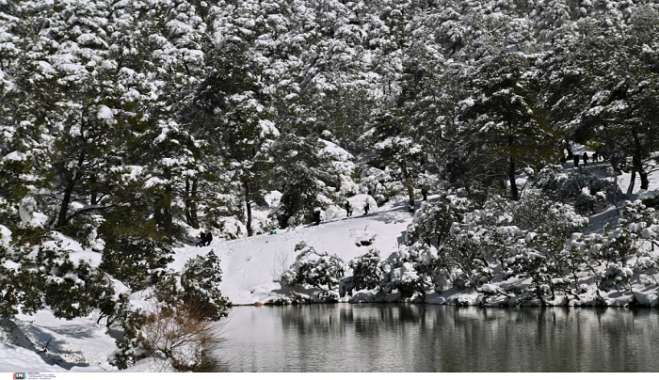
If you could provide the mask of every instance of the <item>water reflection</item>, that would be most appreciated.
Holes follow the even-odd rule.
[[[556,308],[490,309],[413,305],[353,305],[341,304],[279,307],[240,307],[232,310],[230,319],[221,326],[224,342],[217,354],[231,371],[655,371],[659,369],[659,315],[656,310],[578,309]]]

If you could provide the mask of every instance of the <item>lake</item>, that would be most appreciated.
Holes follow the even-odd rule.
[[[424,371],[659,371],[659,311],[653,310],[558,308],[487,309],[424,305],[365,305],[337,304],[270,307],[238,307],[231,309],[229,319],[219,323],[218,330],[222,341],[216,355],[228,371],[269,372],[286,371]]]

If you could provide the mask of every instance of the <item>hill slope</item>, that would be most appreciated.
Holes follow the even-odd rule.
[[[360,216],[323,223],[317,226],[306,226],[272,235],[262,235],[244,239],[229,241],[214,241],[209,247],[193,247],[187,246],[176,249],[174,266],[180,270],[188,259],[197,255],[203,255],[212,249],[220,257],[223,271],[222,292],[236,305],[253,304],[257,302],[264,302],[276,296],[279,285],[276,281],[295,259],[294,247],[299,241],[304,241],[320,252],[326,251],[337,256],[346,261],[363,254],[373,247],[378,249],[383,255],[387,255],[397,249],[398,244],[397,240],[412,220],[412,215],[402,207],[387,209],[382,209],[367,216]],[[375,236],[374,245],[359,247],[354,243],[363,236]]]

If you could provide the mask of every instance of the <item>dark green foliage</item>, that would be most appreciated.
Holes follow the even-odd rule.
[[[281,228],[285,228],[291,225],[312,222],[313,208],[324,206],[317,199],[318,194],[323,192],[323,183],[318,179],[327,179],[328,175],[323,170],[323,166],[318,156],[320,146],[316,138],[310,137],[303,138],[293,135],[287,135],[277,142],[273,148],[274,156],[278,158],[279,164],[275,169],[275,183],[282,192],[281,204],[276,214]]]
[[[609,203],[614,203],[624,197],[617,184],[610,181],[604,177],[608,174],[605,167],[601,172],[593,171],[565,171],[558,165],[552,165],[544,168],[531,178],[531,187],[537,189],[541,190],[543,194],[556,202],[574,203],[580,213],[587,214],[598,211]],[[603,194],[603,198],[598,198],[594,197],[599,193]],[[583,193],[584,188],[588,188],[588,194]]]
[[[113,358],[111,359],[111,363],[120,369],[125,369],[133,365],[136,360],[140,358],[141,351],[140,346],[140,331],[146,321],[146,316],[142,313],[130,310],[128,297],[121,294],[115,314],[120,328],[119,334],[115,341],[117,348]]]
[[[103,261],[100,268],[119,280],[124,282],[129,285],[132,289],[137,290],[143,289],[157,282],[161,271],[169,263],[173,261],[173,252],[169,245],[163,242],[145,238],[133,237],[125,237],[116,241],[108,242],[103,252]]]
[[[186,264],[181,274],[182,300],[185,304],[189,305],[198,313],[200,318],[211,320],[217,320],[228,315],[229,300],[223,296],[220,289],[220,285],[222,278],[222,270],[220,264],[220,260],[212,250],[205,256],[198,256],[189,260]]]
[[[19,297],[21,286],[17,279],[17,275],[15,269],[7,267],[9,256],[5,247],[0,244],[0,317],[5,317],[12,316],[18,313]]]
[[[45,302],[51,309],[56,317],[70,319],[89,314],[96,309],[106,309],[112,302],[114,291],[111,282],[105,273],[94,269],[84,262],[76,266],[68,262],[50,273],[64,280],[47,281],[45,291]]]
[[[21,258],[15,261],[16,269],[0,268],[0,280],[3,284],[3,290],[0,295],[3,301],[0,314],[4,316],[10,316],[20,312],[28,314],[34,313],[47,306],[51,309],[56,317],[70,319],[88,315],[96,309],[106,310],[113,307],[113,301],[114,291],[111,282],[105,273],[93,268],[87,263],[83,261],[76,263],[70,260],[68,253],[56,246],[48,247],[41,246],[34,255],[22,253]]]

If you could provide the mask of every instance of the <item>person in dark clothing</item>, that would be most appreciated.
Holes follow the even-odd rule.
[[[368,199],[365,203],[364,208],[364,215],[368,215],[370,209],[370,205],[368,201]]]
[[[429,200],[428,199],[428,189],[426,187],[422,187],[421,191],[422,195],[422,199],[425,201]]]
[[[579,167],[579,165],[580,157],[577,155],[573,155],[573,159],[574,165],[575,167]]]
[[[344,209],[345,209],[347,213],[347,217],[351,217],[352,213],[352,206],[350,202],[348,201],[346,201],[344,205]]]
[[[321,221],[321,209],[319,208],[315,208],[313,214],[314,219],[314,223],[315,225],[319,225]]]
[[[587,166],[589,157],[587,153],[587,152],[584,152],[583,155],[583,160],[585,166],[586,164]]]
[[[206,233],[206,244],[204,245],[208,246],[210,245],[213,239],[213,236],[211,232],[210,231]]]
[[[205,232],[201,232],[199,236],[198,241],[196,245],[200,247],[205,245],[207,239],[206,234]]]

